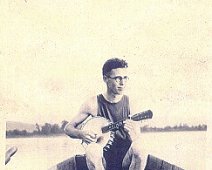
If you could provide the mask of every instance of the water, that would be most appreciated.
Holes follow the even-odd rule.
[[[206,146],[206,132],[167,132],[165,133],[142,133],[139,139],[141,142],[141,147],[145,148],[147,152],[157,157],[165,160],[171,163],[179,166],[187,170],[206,170],[205,164],[206,156],[205,150]],[[73,140],[66,136],[59,136],[61,137],[35,138],[15,138],[6,140],[7,147],[12,146],[18,146],[18,151],[11,160],[6,166],[5,170],[45,170],[58,163],[76,154],[80,153],[84,153],[84,150],[80,143],[80,140]]]

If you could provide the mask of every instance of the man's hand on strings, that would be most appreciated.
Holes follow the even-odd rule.
[[[98,138],[97,134],[93,133],[95,132],[89,131],[82,131],[81,135],[81,139],[85,142],[87,143],[96,142]]]

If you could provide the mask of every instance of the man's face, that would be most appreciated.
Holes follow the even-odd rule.
[[[109,75],[105,77],[105,81],[107,85],[107,87],[110,93],[112,93],[116,95],[120,95],[123,94],[124,90],[125,89],[128,78],[127,73],[127,68],[118,68],[116,69],[112,69]]]

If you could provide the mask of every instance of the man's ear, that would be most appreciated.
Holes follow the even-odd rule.
[[[108,79],[107,80],[107,76],[104,75],[103,77],[103,81],[106,83]]]

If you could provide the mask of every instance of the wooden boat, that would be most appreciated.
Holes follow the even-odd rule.
[[[9,162],[12,156],[17,152],[18,148],[14,146],[12,147],[11,147],[6,151],[5,156],[5,165]]]
[[[95,142],[105,146],[106,144],[110,138],[110,134],[105,136],[104,133],[109,131],[114,128],[117,129],[124,124],[120,121],[115,123],[110,123],[108,126],[108,120],[102,117],[94,117],[90,119],[86,122],[86,123],[82,125],[82,128],[88,130],[92,130],[96,132],[97,136],[104,136],[104,137],[100,139],[105,139],[103,140],[96,140],[99,142]],[[88,170],[88,168],[86,164],[86,156],[84,155],[77,155],[75,156],[70,158],[50,168],[49,170]],[[145,170],[183,170],[183,169],[167,162],[151,155],[148,155],[147,161],[146,165]],[[152,118],[152,112],[150,110],[136,114],[131,117],[132,120],[138,121],[140,120]],[[94,129],[94,123],[96,129]]]
[[[75,156],[70,158],[50,168],[49,170],[88,170],[88,168],[86,164],[86,160],[85,155],[77,155]],[[147,162],[145,169],[146,170],[183,170],[183,169],[175,165],[169,163],[156,157],[152,155],[148,155]]]

